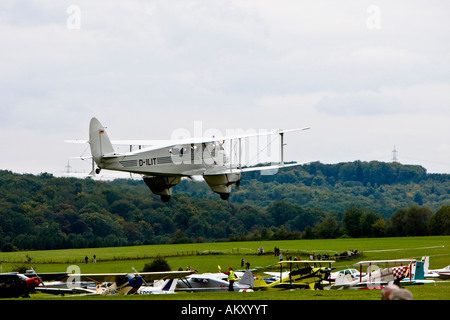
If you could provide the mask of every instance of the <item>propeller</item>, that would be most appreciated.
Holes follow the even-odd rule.
[[[44,283],[41,277],[40,278],[32,266],[31,269],[35,275],[37,277],[35,277],[38,281],[40,286],[42,283],[42,287],[43,286],[47,289],[48,289],[46,285]]]
[[[144,277],[140,276],[139,272],[133,267],[130,268],[135,272],[135,274],[140,277],[141,277],[142,280],[145,285],[148,286],[148,284],[145,280]]]

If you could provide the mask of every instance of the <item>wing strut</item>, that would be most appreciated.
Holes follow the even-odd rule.
[[[284,166],[284,132],[280,132],[280,165],[283,166]]]

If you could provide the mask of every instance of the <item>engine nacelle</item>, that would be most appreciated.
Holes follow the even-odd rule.
[[[236,182],[240,181],[241,175],[240,173],[235,174],[234,172],[229,174],[209,175],[204,175],[203,178],[214,192],[218,193],[223,200],[227,200],[231,191],[231,186]]]
[[[166,202],[169,201],[172,194],[172,187],[180,183],[181,181],[181,177],[175,176],[146,176],[142,178],[153,193],[161,196],[162,201]]]

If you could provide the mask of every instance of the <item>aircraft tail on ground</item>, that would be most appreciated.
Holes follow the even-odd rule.
[[[90,122],[89,135],[89,142],[92,156],[96,164],[101,168],[102,161],[102,157],[105,155],[114,153],[114,149],[104,127],[96,118],[92,118]]]
[[[415,280],[422,280],[426,279],[424,277],[425,272],[424,271],[424,262],[422,261],[416,261],[413,273],[414,279]]]
[[[422,257],[422,260],[424,269],[424,273],[427,274],[429,269],[429,256],[426,256]]]
[[[164,280],[159,282],[159,287],[158,284],[155,284],[155,287],[160,290],[157,290],[154,292],[155,294],[160,293],[173,293],[175,292],[175,288],[177,284],[177,279],[167,279],[169,280]]]
[[[239,281],[238,282],[238,283],[243,285],[247,285],[251,287],[253,287],[254,283],[254,277],[251,271],[247,269]]]
[[[175,293],[175,289],[177,284],[177,280],[175,279],[167,279],[165,280],[161,280],[157,282],[152,286],[151,287],[147,286],[144,286],[139,289],[138,294],[144,295],[145,294],[171,294]]]
[[[339,285],[351,283],[353,281],[350,275],[341,273],[336,277],[335,284],[335,285]]]
[[[260,277],[262,276],[257,276],[255,280],[254,281],[253,288],[256,289],[264,289],[268,287],[268,284]]]

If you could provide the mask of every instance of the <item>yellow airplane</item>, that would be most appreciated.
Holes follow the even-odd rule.
[[[280,267],[280,274],[277,276],[278,280],[268,284],[259,275],[255,280],[253,287],[255,289],[282,288],[286,289],[295,288],[310,288],[311,290],[318,289],[323,289],[321,284],[323,280],[327,280],[329,277],[332,269],[330,265],[336,261],[333,260],[320,260],[316,261],[281,261],[277,263]],[[283,267],[288,267],[289,271],[283,273]],[[274,277],[275,273],[267,273]],[[330,266],[322,266],[327,264]]]

